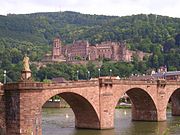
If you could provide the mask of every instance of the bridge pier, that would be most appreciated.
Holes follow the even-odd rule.
[[[166,108],[162,109],[158,109],[157,112],[157,120],[155,120],[160,122],[161,121],[166,121],[167,120],[166,113]]]
[[[106,83],[103,84],[101,81],[103,80],[100,80],[100,86],[99,90],[100,98],[100,129],[110,129],[114,128],[114,110],[115,112],[114,100],[113,100],[114,98],[112,86],[112,82],[110,81],[113,81],[109,79]]]
[[[167,88],[166,90],[165,84],[158,84],[161,82],[158,82],[157,89],[157,106],[156,104],[157,112],[158,117],[157,115],[157,121],[166,121],[167,117],[166,116],[167,104],[166,104],[168,99],[167,99],[166,95],[167,97],[167,92],[166,94]]]
[[[39,89],[38,87],[38,83],[30,83],[23,82],[19,83],[9,84],[5,85],[5,89],[6,107],[6,131],[7,131],[6,135],[42,135],[41,120],[41,107],[38,106],[39,99],[38,98],[41,91],[40,87]]]

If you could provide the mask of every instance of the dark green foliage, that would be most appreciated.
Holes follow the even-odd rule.
[[[144,39],[148,39],[150,43],[159,43],[161,44],[165,42],[167,38],[171,37],[175,38],[176,34],[180,33],[180,19],[150,14],[151,15],[146,15],[142,14],[122,17],[113,16],[93,15],[89,15],[66,11],[66,12],[43,13],[39,13],[22,15],[13,15],[11,14],[7,16],[0,16],[0,37],[8,37],[19,40],[32,42],[34,44],[45,44],[50,43],[55,36],[59,35],[65,43],[70,43],[76,39],[86,39],[93,43],[110,40],[113,41],[121,41],[125,40],[131,43],[139,43]]]
[[[4,69],[8,71],[7,75],[13,80],[17,80],[17,77],[20,73],[21,69],[19,68],[24,55],[27,53],[31,61],[40,61],[46,52],[51,51],[50,47],[52,40],[55,36],[60,36],[64,44],[71,43],[75,40],[82,39],[89,40],[91,44],[99,43],[103,41],[125,41],[131,50],[139,50],[153,54],[151,56],[143,61],[139,61],[134,55],[134,61],[129,63],[120,62],[114,63],[108,60],[103,60],[103,65],[101,71],[101,75],[109,75],[109,69],[112,69],[112,75],[128,76],[132,73],[145,73],[150,68],[157,68],[160,66],[167,65],[172,70],[180,70],[180,19],[178,18],[173,18],[165,16],[161,16],[152,14],[146,15],[144,14],[120,17],[114,16],[93,15],[89,15],[72,12],[66,11],[68,12],[39,13],[20,15],[10,14],[6,16],[0,16],[0,80],[2,81],[3,78],[2,73]],[[87,67],[81,66],[74,66],[65,64],[54,66],[50,65],[37,71],[35,65],[31,65],[33,70],[33,75],[36,80],[50,79],[57,76],[62,76],[69,80],[73,80],[77,78],[77,70],[79,70],[79,79],[87,79],[87,71],[90,71],[92,77],[98,76],[98,70],[94,63],[88,63]]]
[[[175,45],[180,46],[180,34],[177,34],[175,38]]]
[[[83,80],[88,80],[86,79],[93,78],[97,77],[99,76],[98,67],[93,62],[89,62],[87,65],[75,65],[63,63],[57,64],[49,64],[45,67],[42,67],[37,73],[35,78],[36,78],[42,81],[45,79],[51,79],[55,77],[63,77],[67,80],[76,80],[78,75],[78,79]],[[133,64],[129,63],[119,62],[112,62],[108,61],[110,62],[104,62],[100,70],[100,75],[103,76],[110,76],[110,68],[112,71],[111,75],[113,76],[117,76],[124,77],[130,76],[134,69],[134,68]],[[88,70],[90,74],[89,78],[88,77]],[[78,70],[78,73],[77,72]]]

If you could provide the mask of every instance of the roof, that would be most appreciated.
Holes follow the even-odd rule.
[[[62,77],[58,77],[56,78],[52,78],[52,82],[55,83],[59,83],[66,82],[66,80]]]
[[[166,76],[175,75],[180,75],[180,71],[170,71],[165,73]]]
[[[171,76],[180,76],[180,71],[167,71],[169,72],[165,72],[152,74],[152,76],[157,77]]]

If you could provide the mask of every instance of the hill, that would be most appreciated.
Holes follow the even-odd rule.
[[[142,14],[138,15],[126,16],[122,17],[114,16],[92,15],[83,14],[75,12],[66,11],[66,12],[41,13],[27,14],[18,15],[10,14],[6,16],[0,16],[0,37],[9,37],[14,39],[23,40],[29,41],[35,43],[40,43],[42,44],[51,42],[53,37],[59,34],[65,43],[71,42],[75,39],[87,39],[93,42],[99,42],[107,40],[117,41],[122,40],[129,40],[127,41],[139,40],[136,38],[148,38],[154,43],[161,43],[168,38],[173,37],[180,32],[180,18],[173,18],[165,16],[153,15],[154,14],[146,15]]]
[[[37,13],[29,14],[9,14],[6,16],[0,16],[0,63],[1,69],[12,69],[12,65],[8,67],[11,64],[15,64],[19,63],[22,59],[23,56],[26,52],[30,56],[32,61],[37,61],[41,60],[42,56],[50,49],[50,45],[54,37],[58,35],[60,36],[64,44],[71,43],[74,41],[72,40],[84,39],[88,40],[92,43],[99,43],[103,41],[126,41],[128,47],[132,50],[139,50],[153,54],[146,62],[146,66],[149,68],[156,68],[163,65],[167,65],[170,69],[175,70],[180,69],[180,18],[174,18],[170,17],[151,14],[147,15],[143,14],[128,16],[119,17],[117,16],[91,15],[74,12],[67,11],[65,12]]]

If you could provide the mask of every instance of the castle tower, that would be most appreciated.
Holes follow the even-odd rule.
[[[121,58],[121,53],[120,50],[121,52],[120,44],[118,43],[113,42],[112,45],[112,60],[119,61]]]
[[[120,47],[121,49],[120,50],[121,60],[123,61],[127,61],[127,57],[126,59],[127,55],[127,51],[128,51],[125,43],[121,43]]]
[[[54,39],[53,42],[53,46],[52,55],[52,59],[58,59],[61,55],[62,46],[61,45],[61,41],[58,37]]]

